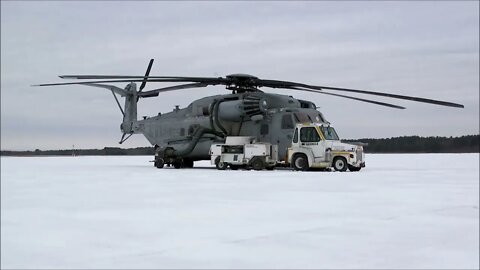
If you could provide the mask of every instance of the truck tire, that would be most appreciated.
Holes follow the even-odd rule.
[[[348,167],[349,171],[356,172],[361,170],[361,167],[357,167],[350,165],[348,165]]]
[[[308,159],[306,155],[304,154],[296,154],[292,159],[292,167],[297,171],[305,171],[309,169]]]
[[[333,169],[334,167],[335,171],[339,171],[343,172],[347,170],[347,166],[348,164],[345,158],[343,157],[335,157],[333,161]]]
[[[228,166],[228,164],[220,160],[220,156],[216,158],[215,161],[216,168],[219,170],[225,170]]]
[[[165,162],[163,158],[158,158],[156,157],[155,159],[154,166],[159,169],[163,168],[165,164]]]
[[[259,170],[263,170],[265,167],[265,163],[263,159],[259,157],[253,157],[251,161],[250,160],[250,165],[252,168],[253,169],[259,171]]]

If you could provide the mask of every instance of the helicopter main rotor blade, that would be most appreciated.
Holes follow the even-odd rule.
[[[321,90],[325,90],[342,91],[363,94],[382,96],[392,98],[401,99],[432,104],[451,107],[464,108],[464,105],[450,102],[443,101],[424,98],[394,94],[382,92],[377,92],[365,90],[354,89],[333,87],[323,86],[318,86],[299,83],[285,81],[265,80],[259,80],[260,85],[267,87],[278,88],[282,86],[293,86],[306,88],[310,89]]]
[[[97,83],[133,82],[181,82],[202,83],[210,85],[222,85],[238,87],[242,88],[249,87],[255,88],[259,87],[280,88],[288,89],[291,87],[299,87],[304,89],[321,90],[341,91],[362,94],[381,96],[391,98],[400,99],[437,105],[460,108],[464,108],[464,105],[456,103],[419,97],[410,96],[356,89],[322,86],[312,85],[301,83],[286,81],[259,79],[255,77],[242,78],[230,75],[225,78],[221,77],[216,78],[212,77],[182,77],[150,76],[144,76],[96,75],[64,75],[60,78],[91,79],[96,79],[98,80],[105,79],[109,80],[66,83],[44,84],[39,86],[64,85],[76,84]]]
[[[209,86],[209,84],[201,83],[192,83],[190,84],[186,84],[173,86],[160,88],[139,93],[138,92],[138,96],[144,98],[149,97],[153,97],[158,96],[160,92],[164,92],[176,90],[193,88],[197,88]]]
[[[405,107],[383,102],[378,101],[370,100],[343,95],[331,93],[326,92],[317,90],[305,89],[294,87],[282,87],[282,89],[288,89],[295,90],[304,91],[322,94],[340,97],[355,100],[374,104],[398,109],[406,109]]]
[[[187,81],[193,81],[200,80],[204,81],[213,80],[213,81],[223,77],[195,77],[173,76],[140,76],[132,75],[134,76],[128,75],[60,75],[59,78],[66,79],[70,79],[93,80],[101,80],[124,79],[141,79],[141,80],[145,79],[149,80],[162,79],[181,79]]]
[[[146,80],[149,82],[190,82],[205,83],[211,85],[216,85],[220,84],[227,85],[226,79],[222,78],[214,78],[214,81],[209,79],[204,78],[186,79],[181,77],[176,78],[172,78],[150,79]],[[87,81],[77,82],[55,83],[43,84],[31,85],[34,86],[49,86],[70,85],[79,85],[83,84],[102,83],[122,83],[139,82],[143,82],[144,79],[123,79],[121,80],[103,80]]]

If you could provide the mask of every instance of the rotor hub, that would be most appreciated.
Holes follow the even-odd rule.
[[[237,74],[231,74],[226,76],[226,78],[230,81],[228,85],[226,85],[226,88],[233,91],[233,93],[255,92],[258,91],[257,87],[257,83],[258,77],[252,75],[239,73]]]

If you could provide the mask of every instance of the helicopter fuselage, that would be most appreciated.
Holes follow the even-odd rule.
[[[200,99],[193,102],[185,108],[176,107],[173,111],[146,118],[133,124],[135,133],[142,133],[153,146],[160,151],[172,149],[179,153],[178,157],[193,160],[199,160],[210,159],[209,150],[212,143],[223,142],[226,136],[255,136],[259,142],[268,142],[278,145],[279,150],[278,155],[278,160],[285,160],[287,148],[290,144],[295,124],[299,122],[311,122],[322,123],[326,121],[313,102],[296,99],[290,96],[258,92],[211,96]],[[199,129],[209,130],[203,134],[195,141],[195,133]],[[191,151],[182,151],[190,147]]]

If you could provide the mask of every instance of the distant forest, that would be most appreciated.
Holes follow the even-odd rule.
[[[341,140],[344,142],[358,142],[367,143],[364,147],[366,153],[480,153],[480,135],[468,135],[459,137],[430,137],[408,136],[380,139],[374,139],[368,138],[352,140]],[[106,147],[102,149],[78,149],[56,150],[47,150],[43,151],[38,149],[34,151],[1,151],[1,156],[61,156],[84,155],[154,155],[154,148],[150,147],[128,148]]]

